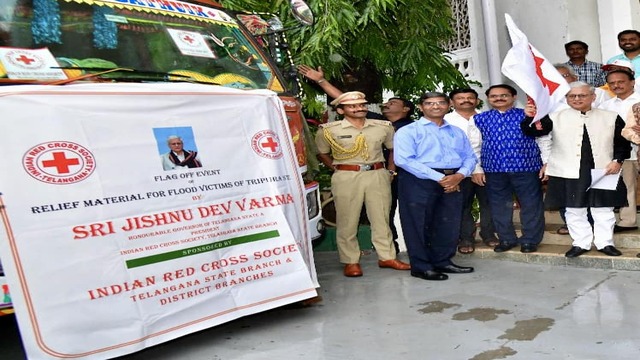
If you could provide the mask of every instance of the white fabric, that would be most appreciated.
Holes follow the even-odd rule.
[[[588,250],[591,248],[591,242],[595,245],[598,250],[602,249],[607,246],[614,246],[613,235],[613,230],[615,223],[615,215],[612,207],[600,207],[596,208],[591,208],[566,208],[566,222],[570,235],[573,240],[572,245]],[[588,209],[590,209],[594,222],[593,231],[587,217]]]
[[[459,128],[464,131],[467,136],[468,136],[468,129],[470,120],[467,119],[454,110],[454,111],[451,112],[444,115],[444,120],[453,125]]]

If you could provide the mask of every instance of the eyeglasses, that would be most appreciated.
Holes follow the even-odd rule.
[[[512,96],[509,94],[494,94],[487,96],[491,99],[495,99],[500,98],[505,99]]]
[[[423,102],[422,105],[426,107],[432,107],[437,105],[440,106],[445,106],[449,105],[449,102],[445,101],[437,101],[435,102]]]
[[[592,95],[593,94],[570,94],[566,95],[567,99],[573,100],[578,99],[583,100]]]

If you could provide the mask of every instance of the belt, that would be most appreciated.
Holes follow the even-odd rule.
[[[457,173],[457,172],[459,169],[460,168],[442,169],[432,168],[432,170],[436,171],[445,175],[451,175]]]
[[[384,168],[384,163],[382,162],[376,162],[378,163],[360,165],[350,164],[338,164],[334,166],[336,170],[359,171],[363,171],[376,170]]]

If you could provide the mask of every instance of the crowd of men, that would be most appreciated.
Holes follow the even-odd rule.
[[[299,66],[300,73],[320,86],[334,100],[330,103],[344,119],[321,125],[316,136],[319,159],[333,171],[331,189],[336,209],[336,241],[345,276],[354,277],[364,275],[359,265],[360,249],[356,236],[361,209],[365,206],[380,267],[410,271],[412,276],[427,280],[447,280],[448,274],[471,273],[474,268],[456,265],[451,260],[457,251],[466,255],[475,251],[477,228],[482,242],[498,253],[518,247],[522,253],[536,252],[544,234],[544,210],[559,210],[566,224],[557,233],[571,235],[572,245],[564,256],[573,258],[590,251],[593,243],[597,251],[608,256],[621,256],[613,241],[613,233],[637,229],[636,203],[637,153],[640,140],[640,94],[634,80],[640,73],[640,32],[626,29],[617,35],[622,53],[608,60],[605,65],[586,60],[588,45],[578,39],[565,44],[568,62],[554,66],[571,87],[563,101],[538,121],[533,120],[537,110],[532,102],[523,109],[516,107],[517,89],[507,84],[493,84],[484,92],[491,110],[478,112],[479,96],[473,88],[460,88],[449,93],[427,92],[416,102],[422,116],[412,121],[413,103],[395,96],[382,105],[382,115],[368,112],[364,93],[356,91],[344,93],[326,80],[321,68]],[[409,265],[398,260],[397,232],[393,223],[397,205],[409,259]],[[516,232],[513,221],[514,202],[520,206],[521,233]],[[475,198],[479,206],[480,227],[472,214]],[[606,186],[593,182],[601,176],[612,183]]]

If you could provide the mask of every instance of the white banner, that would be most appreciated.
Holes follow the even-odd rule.
[[[0,129],[4,136],[3,170],[0,174],[0,212],[3,222],[0,235],[0,254],[29,359],[83,358],[92,359],[112,358],[247,315],[315,296],[317,284],[309,242],[304,196],[305,192],[280,100],[270,91],[247,91],[188,84],[81,84],[62,87],[30,86],[3,87],[0,97],[0,108],[4,114]]]

